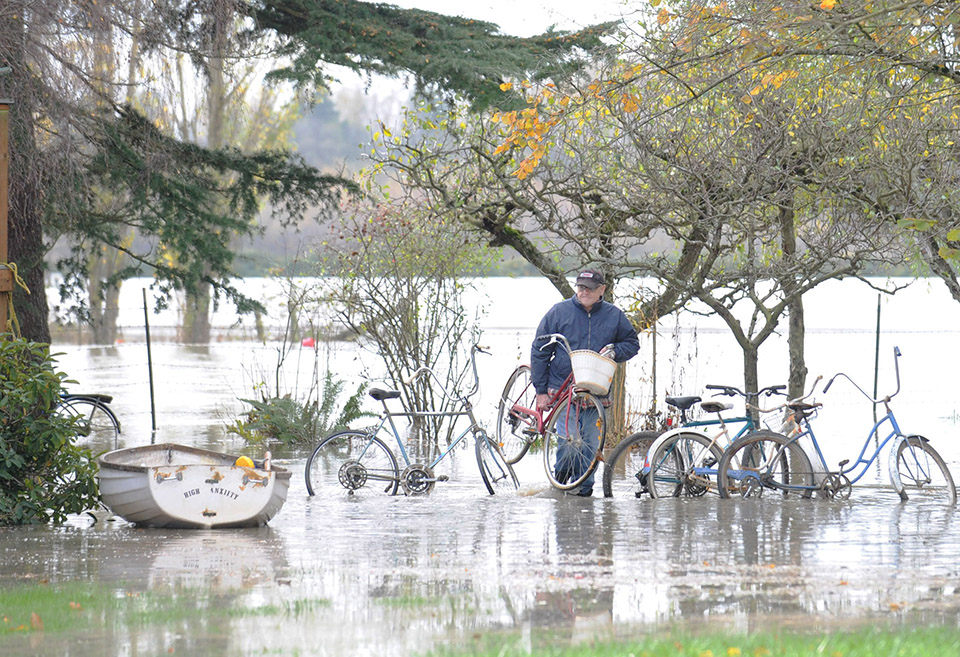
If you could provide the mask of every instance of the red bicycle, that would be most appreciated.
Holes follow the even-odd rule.
[[[578,383],[576,379],[577,366],[566,379],[558,391],[552,395],[547,409],[540,411],[537,406],[530,365],[523,364],[516,368],[507,381],[498,405],[497,439],[505,460],[511,465],[520,461],[531,448],[542,450],[546,475],[552,485],[561,490],[571,490],[581,485],[599,464],[606,438],[606,423],[604,406],[592,390],[605,394],[602,384],[589,380]],[[542,335],[536,340],[548,340],[541,349],[560,342],[566,348],[573,362],[577,354],[586,350],[571,350],[567,339],[561,334]],[[588,358],[603,358],[590,350]]]

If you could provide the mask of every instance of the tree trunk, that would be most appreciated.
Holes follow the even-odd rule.
[[[795,263],[796,249],[796,234],[792,196],[781,205],[780,220],[781,240],[784,259],[788,272],[779,281],[787,302],[788,322],[788,348],[789,358],[788,397],[795,398],[802,396],[804,392],[807,370],[805,363],[805,335],[804,312],[802,296],[797,290],[797,282],[789,273],[790,266]]]
[[[202,284],[201,293],[194,295],[188,295],[184,304],[183,328],[181,334],[181,341],[188,344],[206,344],[210,342],[211,333],[210,312],[210,289],[209,284]]]
[[[758,361],[758,347],[752,341],[747,341],[741,344],[743,355],[744,377],[744,391],[750,393],[754,393],[759,390]],[[754,415],[754,420],[758,419],[755,411],[749,410],[750,415]]]
[[[19,273],[29,290],[29,294],[19,286],[15,286],[13,294],[14,310],[23,337],[31,341],[49,343],[50,339],[48,320],[49,310],[46,298],[43,261],[45,250],[42,237],[41,210],[41,194],[38,184],[39,177],[33,166],[37,160],[32,125],[32,109],[28,106],[25,93],[22,100],[13,102],[10,109],[9,219],[8,254],[10,262],[15,263]],[[13,63],[13,76],[29,74],[21,60]]]
[[[119,313],[119,285],[104,286],[103,281],[107,280],[117,269],[117,257],[107,257],[107,252],[111,250],[108,246],[94,247],[90,260],[88,290],[91,325],[94,343],[111,345],[115,343],[117,338],[117,320]]]

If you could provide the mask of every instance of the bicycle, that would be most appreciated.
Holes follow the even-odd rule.
[[[899,358],[902,352],[894,346],[894,358],[897,386],[893,394],[875,400],[843,372],[835,374],[823,389],[825,394],[839,376],[845,378],[862,394],[874,404],[882,403],[886,413],[871,428],[855,461],[841,460],[836,471],[828,467],[810,421],[821,405],[798,400],[787,404],[796,426],[782,441],[757,441],[748,436],[733,444],[721,459],[718,479],[722,497],[760,497],[766,489],[784,492],[797,490],[827,498],[848,499],[852,486],[863,477],[886,446],[890,444],[889,475],[892,486],[903,502],[913,497],[956,503],[956,489],[952,476],[943,459],[924,436],[902,433],[889,402],[900,392]],[[800,482],[783,481],[777,474],[779,461],[786,448],[799,445],[804,436],[809,436],[817,464]],[[876,447],[869,458],[865,458],[870,439],[874,434],[878,439]],[[889,424],[889,433],[880,441],[880,428]]]
[[[440,386],[441,394],[446,398],[455,400],[459,407],[448,411],[390,411],[386,401],[401,397],[400,391],[374,388],[367,393],[384,407],[377,424],[369,428],[340,431],[323,439],[312,452],[306,463],[305,477],[308,494],[312,496],[321,491],[345,490],[351,496],[366,489],[379,490],[393,496],[402,488],[406,495],[424,495],[430,493],[437,482],[449,481],[447,475],[435,475],[434,468],[470,434],[474,438],[475,453],[482,480],[489,494],[520,487],[512,466],[505,461],[496,443],[477,422],[470,398],[480,390],[476,362],[476,352],[489,353],[477,345],[472,345],[470,357],[474,381],[472,388],[464,394],[448,391],[432,369],[421,366],[405,383],[410,386],[419,376],[432,377]],[[469,424],[436,459],[429,463],[412,462],[394,421],[396,417],[427,418],[468,418]],[[392,436],[405,466],[401,473],[395,454],[380,436],[382,431]]]
[[[532,446],[537,444],[542,448],[546,476],[553,487],[564,491],[576,489],[595,471],[601,459],[606,437],[606,420],[603,404],[594,394],[577,386],[575,372],[571,372],[557,391],[551,396],[546,411],[538,409],[529,365],[520,365],[509,377],[498,404],[497,439],[505,459],[511,465],[519,462]],[[565,337],[559,333],[537,336],[536,341],[549,340],[540,349],[559,343],[570,353],[574,353]],[[583,435],[584,422],[594,422],[598,434],[595,450],[589,435]],[[566,466],[559,472],[554,470],[559,455]],[[583,472],[577,476],[571,476],[575,472]]]
[[[112,396],[104,394],[92,393],[61,393],[59,402],[53,413],[60,415],[79,418],[75,422],[78,429],[78,436],[86,437],[99,444],[107,445],[112,443],[116,449],[121,429],[121,424],[116,415],[109,405],[113,400]]]
[[[717,483],[717,466],[727,445],[745,435],[771,432],[759,429],[756,423],[756,414],[762,411],[749,400],[782,393],[783,385],[768,386],[755,393],[745,393],[735,386],[719,385],[707,385],[705,389],[718,391],[715,395],[738,396],[745,398],[747,411],[743,416],[725,418],[722,413],[734,407],[731,403],[711,400],[703,401],[700,396],[667,397],[665,402],[680,412],[680,426],[658,435],[651,441],[651,432],[640,432],[627,438],[616,447],[607,460],[603,480],[604,495],[608,497],[633,495],[640,498],[645,492],[654,498],[719,494]],[[686,413],[698,402],[702,411],[717,417],[703,420],[689,420]],[[803,461],[805,455],[798,449],[791,451],[788,457],[801,460],[795,467],[809,469]],[[731,439],[731,425],[740,426]],[[719,429],[715,434],[710,430],[715,427]]]

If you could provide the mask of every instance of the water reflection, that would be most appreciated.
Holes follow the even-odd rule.
[[[89,655],[166,648],[216,654],[254,654],[322,646],[317,655],[413,654],[442,643],[467,644],[490,632],[528,649],[705,622],[739,630],[845,622],[960,623],[956,555],[960,537],[952,508],[899,504],[890,490],[858,488],[850,500],[622,500],[569,498],[538,484],[528,484],[519,495],[483,496],[467,475],[423,498],[391,497],[337,500],[305,497],[303,490],[293,490],[286,506],[269,527],[258,530],[172,531],[139,529],[123,523],[78,519],[65,528],[0,529],[0,589],[15,583],[80,581],[105,583],[119,592],[155,591],[196,596],[196,613],[167,627],[117,628],[85,638],[86,653],[73,640],[53,635],[44,639],[45,655]],[[26,636],[3,654],[33,654]],[[473,470],[469,452],[461,453],[456,470]],[[303,461],[285,464],[299,474]]]

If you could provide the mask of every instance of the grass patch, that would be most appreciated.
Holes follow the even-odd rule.
[[[300,616],[330,604],[325,600],[294,600],[276,604],[253,606],[238,606],[234,595],[221,599],[203,590],[181,589],[170,591],[132,591],[119,588],[108,588],[98,584],[71,582],[60,585],[41,584],[0,589],[0,632],[9,633],[41,631],[51,633],[124,627],[140,628],[177,622],[199,616],[212,619],[258,616]]]
[[[441,649],[427,653],[434,657],[639,657],[941,657],[960,655],[960,630],[953,628],[917,628],[898,631],[884,630],[862,630],[811,635],[764,632],[748,635],[671,635],[634,641],[599,641],[573,645],[534,646],[532,650],[518,639],[491,636],[477,637],[473,646]]]

